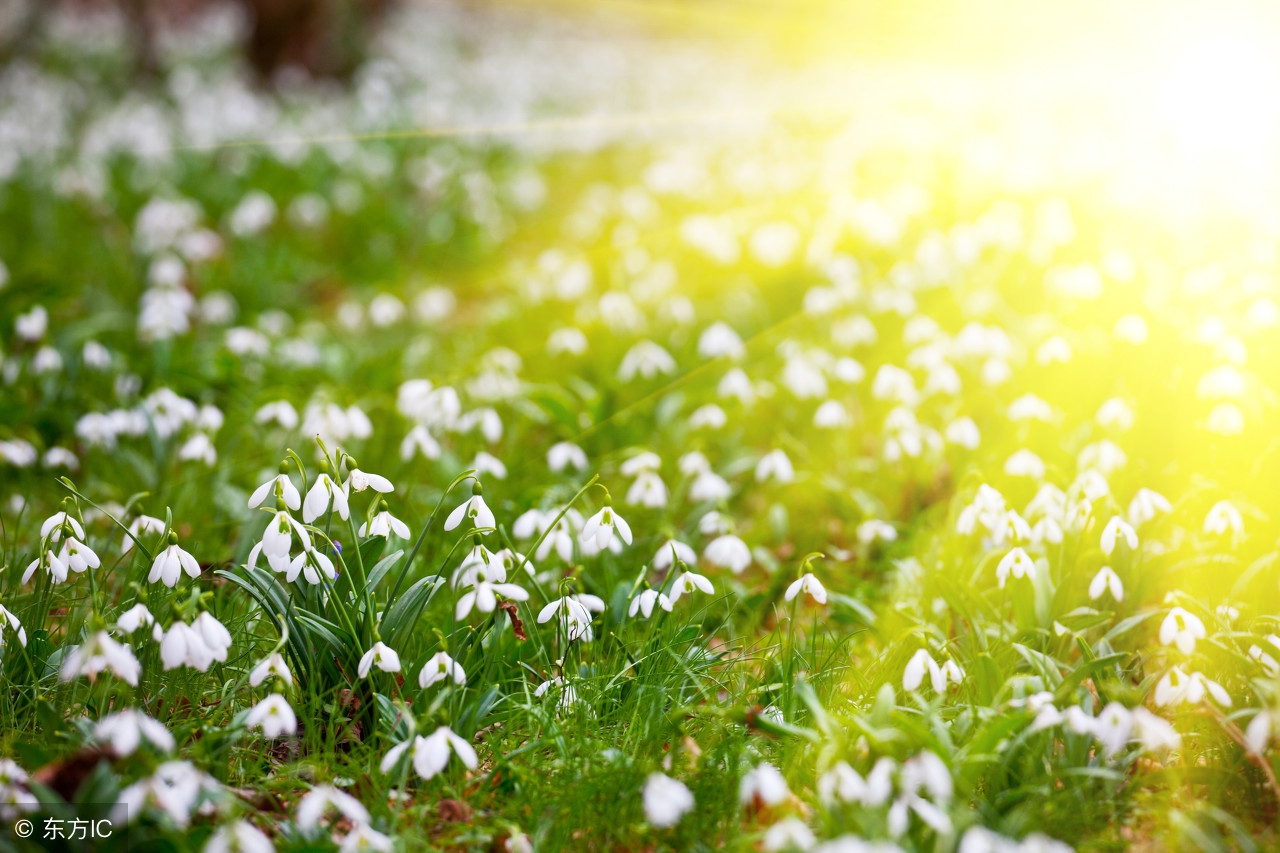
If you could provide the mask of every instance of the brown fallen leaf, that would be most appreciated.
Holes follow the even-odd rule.
[[[471,820],[473,811],[469,805],[458,800],[450,799],[442,799],[437,806],[437,812],[442,822],[465,823]]]
[[[517,605],[513,602],[503,602],[498,606],[507,612],[512,626],[513,632],[517,639],[523,641],[528,639],[522,622],[517,615]]]
[[[117,756],[112,749],[99,747],[88,747],[52,762],[38,769],[31,774],[32,780],[55,791],[66,801],[71,801],[84,781],[102,761],[114,762]]]

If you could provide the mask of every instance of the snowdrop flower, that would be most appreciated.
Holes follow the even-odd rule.
[[[1172,512],[1172,505],[1164,496],[1150,489],[1140,488],[1135,494],[1128,508],[1128,521],[1135,528],[1140,526],[1152,520],[1159,514]]]
[[[199,614],[190,625],[180,622],[173,623],[160,640],[163,669],[167,671],[185,665],[204,672],[216,661],[225,662],[232,641],[229,632],[222,624],[206,611]]]
[[[1109,590],[1113,599],[1117,602],[1123,601],[1124,591],[1122,581],[1110,566],[1103,566],[1094,577],[1089,586],[1089,595],[1091,600],[1098,600],[1105,591]]]
[[[618,379],[623,382],[630,382],[638,375],[644,379],[651,379],[660,374],[670,374],[676,370],[677,365],[674,359],[667,350],[652,341],[642,340],[630,348],[623,358],[618,371]]]
[[[711,581],[703,575],[692,572],[686,571],[675,578],[671,588],[670,600],[673,605],[682,595],[691,593],[696,589],[707,594],[714,594],[714,587]]]
[[[474,770],[478,765],[478,758],[474,749],[469,743],[458,736],[448,726],[441,726],[428,737],[419,736],[392,747],[381,763],[381,770],[389,774],[408,750],[414,771],[425,780],[429,780],[442,771],[448,762],[451,752],[456,753],[465,766]]]
[[[459,572],[454,579],[454,587],[467,590],[458,600],[455,612],[457,620],[464,619],[474,607],[483,613],[491,613],[497,605],[497,596],[500,595],[514,601],[526,601],[530,595],[525,589],[513,583],[508,583],[506,570],[501,562],[489,560]]]
[[[374,665],[386,672],[399,672],[401,668],[399,654],[379,640],[363,655],[358,665],[358,677],[363,678],[367,677]]]
[[[647,470],[639,473],[627,491],[625,500],[628,505],[657,509],[665,507],[668,501],[668,491],[664,482],[656,472]]]
[[[691,429],[721,429],[727,424],[727,415],[721,407],[712,403],[703,405],[694,411],[689,417],[688,424]]]
[[[450,531],[459,526],[465,517],[472,520],[476,528],[492,528],[496,526],[496,520],[492,512],[485,503],[480,493],[476,493],[453,510],[447,518],[444,527],[445,531]]]
[[[568,641],[572,642],[581,638],[588,642],[592,641],[592,630],[590,626],[592,621],[590,609],[580,600],[581,596],[567,596],[548,603],[538,614],[537,621],[541,624],[546,623],[558,613]],[[601,601],[601,611],[604,603]]]
[[[1035,564],[1023,548],[1015,547],[1006,554],[998,563],[996,572],[999,587],[1003,589],[1011,573],[1015,579],[1029,578],[1033,576],[1036,568]]]
[[[445,652],[441,651],[435,655],[424,664],[419,673],[418,682],[421,688],[425,689],[440,681],[453,680],[455,684],[460,686],[466,683],[466,675],[462,666]]]
[[[703,358],[708,359],[726,356],[733,359],[741,358],[745,353],[745,349],[742,339],[734,329],[724,322],[717,321],[706,328],[699,337],[697,348],[698,354]]]
[[[665,572],[671,568],[676,561],[691,565],[696,563],[697,559],[696,553],[691,547],[684,543],[673,539],[669,539],[658,548],[651,563],[652,569],[656,572]]]
[[[275,423],[284,429],[289,430],[296,428],[299,422],[299,417],[297,411],[292,404],[285,400],[278,400],[264,405],[256,411],[254,418],[255,422],[261,424]]]
[[[285,573],[286,581],[291,583],[296,581],[300,574],[306,581],[314,586],[321,583],[323,574],[323,579],[336,580],[338,573],[331,559],[325,554],[307,543],[302,551],[289,562],[288,567]]]
[[[390,493],[394,491],[394,487],[388,479],[380,475],[364,472],[357,468],[351,470],[344,485],[351,491],[359,492],[371,489],[380,493]]]
[[[632,599],[628,611],[628,616],[635,617],[638,611],[643,613],[644,618],[649,618],[652,614],[655,604],[659,605],[664,611],[671,612],[673,608],[671,600],[666,595],[655,589],[646,589]]]
[[[1273,727],[1271,713],[1264,709],[1257,713],[1246,728],[1244,733],[1246,748],[1250,753],[1256,756],[1262,756],[1271,738]]]
[[[401,442],[400,449],[400,458],[406,462],[411,461],[418,453],[427,459],[434,460],[440,458],[442,451],[441,446],[424,425],[418,424],[413,427]]]
[[[284,697],[277,693],[272,693],[252,708],[246,720],[246,727],[250,729],[261,728],[265,737],[273,738],[297,733],[297,721],[295,713]]]
[[[60,560],[71,570],[77,573],[82,573],[89,568],[98,568],[100,564],[99,556],[85,544],[72,536],[64,538],[62,550],[59,555]]]
[[[557,676],[540,684],[534,691],[535,697],[541,698],[554,688],[560,690],[560,698],[557,704],[557,711],[563,713],[579,702],[579,697],[573,685],[566,683],[562,677]]]
[[[1176,645],[1185,656],[1194,653],[1196,640],[1206,638],[1206,631],[1203,622],[1196,616],[1181,607],[1173,607],[1162,622],[1159,633],[1159,638],[1162,645]]]
[[[244,820],[236,820],[217,829],[210,837],[203,849],[203,853],[274,853],[275,847],[269,838],[251,824]]]
[[[980,432],[975,422],[970,417],[960,417],[949,423],[943,433],[946,442],[968,450],[976,449],[979,445],[981,437]]]
[[[859,524],[856,530],[856,535],[859,542],[865,545],[871,544],[877,541],[891,542],[896,540],[898,536],[897,530],[890,523],[876,519],[870,519]]]
[[[1093,735],[1102,744],[1106,756],[1111,757],[1123,749],[1127,742],[1133,727],[1133,718],[1131,712],[1118,702],[1111,702],[1101,710],[1093,725]]]
[[[779,771],[771,764],[762,762],[746,774],[741,781],[739,789],[739,801],[742,806],[754,806],[758,809],[779,804],[787,799],[790,793],[786,782]]]
[[[709,469],[697,475],[690,487],[689,494],[689,500],[697,502],[719,501],[728,499],[732,493],[732,486],[722,477]]]
[[[175,748],[175,742],[173,736],[164,725],[144,713],[131,709],[105,716],[94,725],[94,738],[100,742],[109,743],[118,756],[129,756],[135,751],[144,739],[163,752],[170,752]]]
[[[192,814],[201,800],[221,791],[221,785],[207,774],[200,771],[187,761],[167,761],[158,766],[153,774],[125,788],[119,795],[116,811],[112,813],[113,821],[123,824],[140,816],[145,806],[150,805],[162,811],[180,828],[185,828],[189,823]]]
[[[924,751],[904,762],[899,782],[899,795],[889,810],[888,818],[889,832],[896,837],[907,831],[909,820],[909,811],[913,811],[928,825],[938,833],[945,834],[951,832],[952,824],[948,816],[939,806],[947,804],[953,793],[953,785],[950,772],[943,761],[932,752]],[[920,795],[921,790],[933,798],[934,803]]]
[[[304,796],[299,803],[295,815],[295,821],[299,828],[308,833],[320,827],[320,820],[328,809],[333,808],[357,825],[366,824],[370,821],[370,814],[361,803],[349,794],[329,785],[320,785],[315,787]]]
[[[1138,538],[1134,529],[1119,516],[1113,516],[1102,532],[1100,543],[1103,553],[1108,556],[1112,554],[1119,537],[1123,537],[1130,550],[1136,550],[1138,546]]]
[[[61,681],[68,682],[81,675],[88,676],[92,682],[97,674],[104,670],[110,670],[114,676],[136,688],[141,667],[130,648],[117,642],[104,630],[89,636],[84,643],[71,649],[64,658],[60,673]]]
[[[25,648],[27,644],[27,635],[24,627],[19,619],[10,611],[2,605],[0,605],[0,626],[6,626],[16,634],[20,644]],[[0,639],[0,645],[3,645],[3,639]]]
[[[813,426],[822,429],[838,429],[847,427],[852,424],[852,419],[845,408],[838,400],[828,399],[818,406],[814,413],[813,420]]]
[[[248,501],[248,508],[252,509],[257,507],[278,491],[286,506],[295,511],[301,507],[301,498],[297,488],[293,484],[287,473],[281,473],[257,487],[251,495]]]
[[[1207,678],[1200,672],[1185,673],[1180,667],[1174,666],[1157,683],[1154,694],[1156,705],[1163,706],[1182,703],[1199,704],[1208,696],[1225,707],[1230,707],[1232,703],[1229,693],[1217,682]]]
[[[368,824],[358,823],[345,837],[339,847],[339,853],[390,853],[394,848],[394,843],[392,838],[371,828]]]
[[[743,540],[734,535],[726,534],[718,537],[710,542],[704,550],[703,557],[711,565],[722,568],[727,568],[735,574],[739,574],[747,568],[752,562],[752,557],[750,549]]]
[[[28,313],[18,315],[15,320],[14,329],[18,337],[31,342],[37,341],[44,337],[48,327],[48,311],[42,305],[36,305]]]
[[[566,441],[562,441],[552,446],[547,452],[547,462],[549,469],[553,472],[558,473],[568,468],[572,468],[578,471],[584,470],[588,465],[588,459],[585,452],[577,445]]]
[[[371,536],[380,536],[388,539],[392,533],[401,539],[408,540],[411,535],[410,530],[405,523],[391,515],[389,511],[385,508],[366,523],[362,523],[356,534],[360,537]]]
[[[69,567],[60,555],[51,550],[29,563],[22,577],[22,584],[27,583],[43,562],[54,583],[61,583],[66,581],[69,573]]]
[[[276,676],[287,684],[292,683],[291,673],[282,655],[278,652],[274,652],[256,666],[250,675],[249,684],[254,687],[261,686],[269,677]]]
[[[953,660],[949,659],[940,666],[925,649],[920,649],[912,657],[904,669],[903,678],[903,688],[908,691],[914,691],[919,688],[927,671],[930,677],[931,685],[936,693],[943,694],[946,690],[949,682],[958,685],[963,682],[964,672]]]
[[[643,792],[643,801],[646,820],[653,826],[659,828],[668,828],[676,825],[683,816],[694,807],[694,796],[683,783],[658,772],[654,772],[647,777]]]
[[[896,766],[890,758],[879,758],[865,779],[846,762],[841,761],[819,779],[818,788],[820,797],[824,803],[832,804],[838,801],[859,803],[866,806],[877,807],[887,802],[892,794],[892,774]]]
[[[580,541],[584,544],[593,544],[598,548],[602,549],[609,544],[615,531],[620,539],[627,545],[632,544],[632,535],[630,527],[622,517],[616,513],[610,505],[606,504],[595,514],[585,521],[580,534]]]
[[[795,817],[786,817],[773,825],[766,831],[762,840],[762,849],[768,853],[778,853],[785,850],[809,851],[816,845],[817,841],[813,833],[803,821]]]
[[[1244,532],[1244,526],[1241,514],[1229,501],[1223,500],[1214,504],[1207,514],[1202,528],[1206,534],[1221,536],[1228,532],[1240,537]]]
[[[782,484],[791,483],[794,479],[794,469],[790,460],[782,450],[776,449],[764,455],[759,461],[755,469],[755,480],[762,483],[771,480]]]
[[[121,546],[121,554],[127,553],[134,547],[135,539],[140,539],[142,535],[149,533],[158,534],[163,534],[166,529],[164,520],[140,513],[128,526],[129,535],[123,538]]]
[[[1027,449],[1022,449],[1011,455],[1006,461],[1003,469],[1006,474],[1010,476],[1026,477],[1036,480],[1042,480],[1046,472],[1046,465],[1036,454]]]
[[[287,571],[289,565],[294,533],[306,551],[313,547],[310,535],[304,526],[285,511],[281,510],[275,513],[269,521],[264,531],[258,551],[266,556],[273,569],[279,572]],[[256,559],[256,554],[251,552],[250,562]]]
[[[1169,722],[1141,707],[1136,707],[1132,711],[1134,729],[1143,749],[1153,753],[1160,753],[1181,748],[1181,737]]]
[[[190,578],[198,578],[200,574],[200,566],[191,554],[181,548],[176,541],[176,537],[171,537],[171,544],[157,555],[148,576],[148,583],[154,583],[159,581],[169,588],[175,587],[184,570]]]
[[[346,490],[337,485],[327,472],[321,472],[312,486],[308,491],[302,506],[303,522],[310,524],[331,508],[345,521],[349,515],[349,504]]]
[[[77,519],[62,510],[46,519],[42,524],[40,530],[41,539],[47,538],[50,542],[57,542],[61,540],[65,529],[69,528],[72,533],[77,539],[82,540],[86,538],[83,528]]]
[[[809,571],[788,586],[784,597],[786,601],[792,601],[802,592],[807,593],[817,604],[825,604],[827,600],[827,591],[819,579]]]

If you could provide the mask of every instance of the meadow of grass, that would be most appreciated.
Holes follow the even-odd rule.
[[[237,84],[226,54],[194,51],[158,91],[127,93],[119,57],[79,32],[3,75],[3,119],[13,146],[0,160],[0,523],[0,849],[28,849],[11,822],[105,805],[129,834],[74,849],[235,850],[949,850],[1272,849],[1280,795],[1272,736],[1280,693],[1276,247],[1268,220],[1137,207],[1116,185],[975,154],[978,139],[803,124],[556,147],[500,137],[321,133],[417,90],[377,63],[354,97],[298,86],[271,96]]]

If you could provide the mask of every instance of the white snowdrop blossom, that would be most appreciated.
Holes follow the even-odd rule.
[[[93,681],[100,672],[107,670],[131,686],[136,686],[142,668],[130,648],[117,642],[105,630],[89,635],[81,645],[71,648],[63,659],[60,675],[61,681],[68,682],[82,675]]]
[[[559,473],[568,468],[579,471],[586,469],[588,465],[588,458],[582,448],[570,442],[562,441],[552,446],[547,453],[547,460],[548,468],[553,472]]]
[[[583,544],[593,544],[598,548],[606,547],[612,539],[615,532],[620,539],[627,545],[632,544],[632,534],[629,525],[611,506],[606,505],[584,522],[579,538]]]
[[[256,687],[261,686],[268,678],[277,677],[287,684],[293,683],[291,673],[282,655],[278,652],[272,652],[269,656],[259,663],[251,672],[249,682],[251,686]]]
[[[964,671],[950,658],[940,666],[926,649],[919,649],[909,660],[904,670],[902,682],[905,690],[912,691],[919,689],[927,672],[932,688],[938,694],[945,693],[949,684],[961,685],[964,678]]]
[[[312,486],[308,491],[302,506],[303,520],[306,524],[310,524],[331,508],[345,521],[349,516],[349,507],[347,491],[335,483],[327,473],[322,472],[317,477]]]
[[[538,623],[543,625],[558,614],[567,638],[570,642],[582,639],[588,642],[592,640],[592,620],[591,609],[581,600],[584,596],[568,596],[552,601],[542,608],[537,616]],[[601,612],[604,608],[602,601],[592,595],[599,603]]]
[[[745,774],[740,783],[739,790],[739,801],[741,805],[761,808],[780,804],[790,796],[789,788],[781,773],[771,764],[762,762]]]
[[[677,576],[672,583],[669,597],[672,604],[679,600],[683,595],[692,593],[695,589],[707,594],[714,594],[714,586],[708,577],[690,571],[686,571]]]
[[[1113,569],[1108,566],[1103,566],[1096,574],[1089,585],[1089,596],[1091,600],[1098,600],[1108,589],[1116,602],[1123,602],[1124,592],[1122,581]]]
[[[308,833],[313,832],[320,827],[320,819],[332,808],[357,825],[367,824],[371,817],[365,807],[351,795],[330,785],[318,785],[310,790],[299,802],[295,814],[295,822],[302,831]]]
[[[480,494],[475,494],[455,508],[447,518],[444,527],[445,531],[450,531],[458,527],[465,518],[472,520],[476,528],[492,528],[496,526],[496,520],[492,512],[487,506]]]
[[[251,824],[244,820],[236,820],[218,828],[210,837],[203,849],[203,853],[274,853],[275,849],[274,845],[268,837]]]
[[[280,473],[257,487],[251,495],[248,501],[248,508],[252,509],[261,505],[273,495],[278,494],[282,497],[286,506],[295,511],[301,508],[301,497],[298,490],[292,482],[288,474]]]
[[[174,542],[157,554],[148,576],[148,583],[162,582],[168,588],[174,588],[184,571],[190,578],[198,578],[200,574],[200,566],[193,556]]]
[[[1130,550],[1136,550],[1139,542],[1138,537],[1134,529],[1119,516],[1113,516],[1105,527],[1101,535],[1100,544],[1103,553],[1107,556],[1111,556],[1114,551],[1118,540],[1122,538]]]
[[[126,709],[119,712],[107,715],[96,723],[93,730],[95,739],[100,742],[109,744],[118,756],[130,756],[144,740],[163,752],[171,752],[175,746],[174,737],[164,725],[144,713],[131,709]]]
[[[736,536],[729,534],[724,534],[711,541],[703,551],[703,558],[709,563],[714,566],[728,569],[735,574],[739,574],[750,566],[753,558],[750,549],[743,540]]]
[[[999,587],[1003,589],[1010,575],[1016,579],[1029,578],[1033,576],[1037,566],[1024,549],[1020,547],[1014,547],[997,564],[996,573]]]
[[[398,653],[378,640],[362,657],[358,665],[357,673],[360,678],[366,678],[374,666],[385,672],[398,672],[402,669]]]
[[[429,780],[442,771],[448,763],[451,754],[456,754],[466,767],[474,770],[478,765],[478,757],[471,744],[459,737],[448,726],[441,726],[429,736],[416,736],[393,747],[388,752],[381,763],[383,773],[390,773],[408,751],[413,770],[424,780]]]
[[[232,640],[229,631],[216,619],[206,611],[200,613],[190,625],[179,621],[173,623],[160,639],[160,650],[163,669],[167,671],[182,666],[187,666],[205,672],[216,661],[225,662]]]
[[[656,605],[668,612],[672,611],[673,607],[671,599],[663,593],[654,589],[646,589],[632,599],[628,611],[628,616],[635,617],[638,611],[646,619],[651,617]]]
[[[419,672],[418,681],[420,688],[425,689],[438,682],[452,680],[458,687],[466,683],[466,674],[462,666],[446,652],[442,651],[436,654],[425,663]]]
[[[790,460],[782,450],[776,449],[764,455],[757,464],[755,470],[755,478],[757,482],[773,481],[782,484],[791,483],[794,479],[794,469]]]
[[[784,596],[786,601],[792,601],[802,592],[808,594],[817,604],[826,604],[828,596],[826,589],[818,578],[810,572],[806,572],[788,586]]]
[[[1229,532],[1235,536],[1241,536],[1244,532],[1243,518],[1238,509],[1228,501],[1224,500],[1216,503],[1211,507],[1204,520],[1203,529],[1206,534],[1221,536]]]
[[[372,537],[377,536],[388,538],[393,534],[403,540],[408,540],[411,536],[410,530],[404,522],[392,515],[389,511],[384,509],[375,515],[367,522],[361,524],[356,534],[362,538],[366,536]]]
[[[266,738],[274,738],[297,733],[297,721],[295,713],[285,698],[277,693],[272,693],[252,708],[246,719],[246,727],[250,730],[260,728]]]
[[[653,826],[659,828],[668,828],[676,825],[694,806],[694,797],[686,785],[659,772],[654,772],[647,777],[642,796],[646,820]]]
[[[1154,702],[1160,707],[1185,703],[1195,705],[1204,702],[1207,697],[1225,707],[1229,707],[1233,704],[1230,695],[1221,684],[1206,677],[1201,672],[1195,671],[1188,673],[1178,666],[1174,666],[1164,674],[1158,682],[1154,691]]]
[[[354,469],[349,472],[347,481],[344,485],[349,491],[360,492],[369,489],[384,494],[394,492],[394,486],[388,479],[383,476],[362,471],[358,469]]]
[[[1176,645],[1182,654],[1189,655],[1194,652],[1196,641],[1206,637],[1205,627],[1200,618],[1180,607],[1173,607],[1162,622],[1159,631],[1159,639],[1162,645]]]

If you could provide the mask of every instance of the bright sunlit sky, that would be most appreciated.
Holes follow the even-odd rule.
[[[1227,196],[1237,189],[1252,192],[1278,175],[1280,141],[1280,5],[1257,2],[1012,2],[1005,0],[870,2],[723,0],[642,3],[625,0],[585,3],[563,0],[533,1],[513,5],[612,17],[625,25],[694,37],[807,77],[806,98],[777,106],[816,113],[863,109],[890,85],[898,95],[915,85],[915,96],[967,114],[1025,126],[1015,133],[1007,126],[996,132],[1007,142],[1033,120],[1044,133],[1066,142],[1087,139],[1113,169],[1150,177],[1151,183],[1198,181]],[[1037,156],[1052,157],[1056,153],[1038,142]]]

